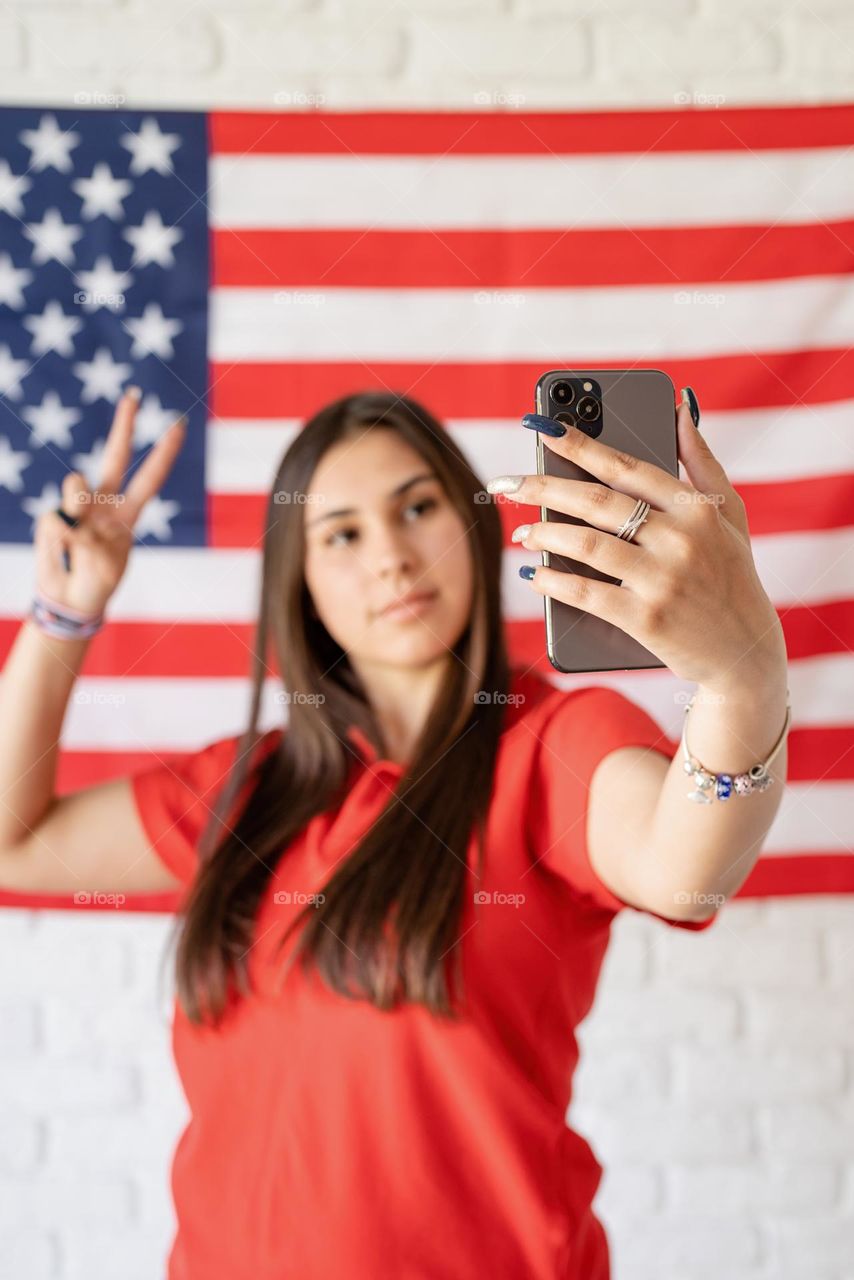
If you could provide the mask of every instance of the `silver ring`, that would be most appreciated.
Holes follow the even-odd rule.
[[[616,533],[616,537],[631,541],[640,525],[647,519],[651,506],[646,500],[638,499],[632,513]]]

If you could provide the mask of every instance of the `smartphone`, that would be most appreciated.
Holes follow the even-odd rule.
[[[552,370],[541,375],[535,387],[535,412],[571,424],[607,445],[651,462],[678,477],[675,389],[668,375],[656,369],[635,369],[577,370]],[[581,609],[550,597],[544,597],[547,650],[550,663],[560,672],[573,673],[660,668],[666,665],[624,630]],[[548,449],[538,433],[536,443],[537,473],[564,478],[607,483]],[[581,562],[547,551],[541,553],[544,565],[618,585],[622,581]],[[541,506],[541,520],[579,524],[589,523],[579,518]]]

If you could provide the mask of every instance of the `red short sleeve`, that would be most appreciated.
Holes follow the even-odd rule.
[[[198,843],[219,795],[229,776],[241,735],[234,735],[216,741],[198,751],[182,756],[163,756],[130,776],[131,789],[141,821],[152,847],[172,873],[186,886],[193,879],[198,863]],[[264,736],[256,749],[256,758],[275,740],[276,732]]]
[[[559,694],[539,733],[535,785],[530,796],[529,823],[533,853],[538,863],[564,878],[589,905],[617,912],[627,906],[640,910],[616,896],[597,875],[590,861],[587,840],[587,821],[590,784],[599,762],[612,751],[627,746],[644,746],[672,759],[678,748],[678,741],[671,740],[647,711],[614,688],[606,686],[587,686]],[[700,921],[678,920],[646,912],[674,927],[701,930],[710,927],[716,916]]]

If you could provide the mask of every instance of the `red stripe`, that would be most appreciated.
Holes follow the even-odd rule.
[[[846,854],[811,854],[805,851],[801,854],[761,857],[743,886],[735,896],[747,898],[785,896],[824,893],[833,894],[854,893],[854,857]]]
[[[854,780],[854,725],[792,728],[788,740],[788,781],[793,782],[845,782]],[[153,762],[160,756],[178,761],[189,754],[173,750],[158,752],[61,751],[57,772],[57,793],[64,794],[110,779],[127,776]],[[546,674],[554,672],[544,655],[543,624],[537,624],[540,640],[532,666]],[[518,625],[510,622],[508,634],[512,661],[530,661],[515,642],[514,628]]]
[[[218,418],[306,418],[335,398],[365,390],[391,390],[418,400],[440,418],[511,418],[529,411],[533,403],[533,387],[548,364],[505,361],[492,363],[336,362],[246,362],[211,365],[211,411]],[[694,358],[666,357],[652,365],[628,361],[632,368],[654,367],[666,371],[677,389],[687,383],[695,388],[702,408],[713,411],[790,406],[794,403],[821,404],[854,396],[854,349],[827,349]],[[626,368],[626,362],[610,361],[596,365],[602,368]]]
[[[743,886],[733,897],[746,899],[823,893],[832,894],[854,894],[854,857],[846,855],[802,853],[796,856],[762,856]],[[79,912],[99,910],[116,912],[117,907],[107,905],[75,905],[72,895],[22,894],[0,891],[0,907],[74,910]],[[137,894],[127,896],[127,900],[119,909],[123,912],[174,912],[178,907],[180,894]]]
[[[117,676],[133,665],[135,676],[154,678],[244,678],[249,674],[252,626],[183,624],[167,629],[160,644],[150,647],[150,630],[158,625],[114,622],[92,643],[82,674],[91,678]],[[795,728],[789,735],[789,777],[791,781],[846,781],[854,779],[854,724]],[[790,609],[781,615],[787,650],[792,660],[854,649],[854,600],[810,609]],[[146,753],[97,751],[83,752],[61,752],[58,770],[58,789],[61,794],[92,783],[131,773],[147,761]],[[508,645],[513,661],[554,675],[545,652],[544,624],[540,618],[506,621]],[[0,660],[4,661],[18,624],[5,620],[0,625]],[[270,668],[275,669],[274,655],[270,655]]]
[[[724,151],[842,146],[854,144],[854,111],[849,103],[817,106],[619,110],[588,112],[518,112],[514,111],[446,112],[214,112],[209,114],[209,143],[212,154],[313,154],[553,155],[639,152]]]
[[[588,230],[443,230],[438,234],[426,231],[348,230],[215,230],[212,239],[213,284],[220,287],[311,286],[315,291],[333,287],[370,288],[603,287],[692,283],[700,279],[722,283],[854,272],[854,221],[758,228],[753,226],[663,228]]]
[[[738,491],[746,503],[752,536],[843,528],[851,524],[854,476],[834,476],[806,480],[738,485]],[[267,502],[266,494],[213,494],[209,495],[209,527],[210,545],[222,548],[261,546]],[[539,508],[508,502],[500,504],[505,544],[510,547],[512,530],[520,523],[539,521]]]
[[[778,610],[784,631],[788,656],[793,660],[833,653],[851,652],[854,646],[854,600],[836,600],[812,606],[793,606]]]
[[[854,474],[834,475],[799,480],[779,481],[771,483],[744,483],[737,486],[738,492],[746,504],[751,536],[804,531],[816,531],[842,528],[851,525],[854,506]]]
[[[208,678],[243,677],[248,673],[254,628],[251,624],[223,623],[186,623],[137,622],[114,620],[91,641],[82,672],[86,677],[145,677]],[[4,663],[19,626],[17,621],[4,617],[0,622],[0,662]]]

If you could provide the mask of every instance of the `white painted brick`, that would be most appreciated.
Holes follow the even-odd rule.
[[[612,1219],[627,1218],[656,1213],[662,1207],[662,1174],[660,1170],[635,1166],[618,1165],[605,1167],[593,1207],[599,1217]]]
[[[324,12],[337,20],[340,16],[352,22],[356,17],[361,15],[370,20],[381,20],[385,26],[396,20],[403,23],[411,13],[428,22],[433,16],[444,17],[462,14],[466,17],[475,17],[485,23],[491,23],[495,17],[502,15],[508,9],[508,0],[418,0],[417,4],[395,4],[385,0],[327,0]]]
[[[36,1051],[38,1044],[38,1022],[36,1005],[32,1002],[4,1001],[0,1003],[0,1061],[30,1056]]]
[[[666,19],[640,18],[612,22],[602,18],[595,25],[595,37],[600,69],[607,75],[641,81],[657,78],[681,87],[689,76],[702,76],[703,87],[715,85],[725,95],[728,86],[756,73],[767,73],[779,68],[782,58],[782,39],[769,24],[708,20],[675,24]]]
[[[824,946],[827,959],[829,985],[842,989],[843,997],[849,995],[854,984],[854,921],[850,927],[834,927],[824,930]]]
[[[806,926],[799,930],[752,924],[738,920],[725,908],[721,917],[710,930],[687,938],[669,928],[654,956],[661,971],[688,985],[714,983],[716,987],[725,986],[741,991],[747,983],[753,988],[779,988],[792,991],[813,992],[822,975],[821,956],[818,931]]]
[[[635,1267],[665,1268],[690,1268],[694,1274],[719,1280],[723,1276],[730,1277],[759,1262],[762,1255],[760,1234],[756,1226],[745,1218],[720,1215],[713,1216],[708,1214],[691,1216],[655,1215],[648,1219],[623,1223],[611,1230],[611,1239],[615,1276],[632,1275]]]
[[[0,1116],[9,1109],[20,1108],[29,1114],[38,1114],[87,1111],[98,1112],[129,1105],[137,1099],[138,1091],[132,1066],[99,1067],[95,1064],[68,1061],[52,1063],[40,1060],[28,1064],[8,1063],[2,1068],[2,1096],[0,1100]]]
[[[606,983],[597,997],[594,1016],[584,1024],[584,1047],[593,1052],[614,1044],[643,1042],[657,1044],[665,1040],[669,1043],[690,1042],[718,1045],[732,1041],[739,1029],[739,997],[732,992],[707,988],[685,990],[671,977],[628,993]]]
[[[668,1198],[671,1209],[687,1215],[705,1214],[712,1204],[717,1212],[737,1214],[752,1213],[799,1214],[813,1210],[829,1210],[840,1200],[841,1176],[839,1168],[826,1163],[807,1163],[799,1161],[765,1163],[748,1166],[736,1163],[724,1163],[702,1167],[674,1166],[668,1173]]]
[[[73,934],[62,936],[41,929],[25,947],[0,935],[0,971],[14,976],[13,983],[16,996],[40,994],[47,991],[80,994],[90,991],[117,992],[124,988],[129,975],[127,949],[119,940],[99,937],[97,927],[81,920]]]
[[[0,1177],[5,1173],[20,1171],[29,1172],[35,1169],[41,1162],[44,1146],[40,1122],[33,1118],[4,1113],[0,1118]]]
[[[479,82],[490,77],[525,77],[534,82],[557,81],[589,74],[591,69],[589,33],[583,21],[554,20],[542,23],[522,23],[507,17],[492,19],[487,23],[463,21],[456,22],[413,19],[410,28],[411,54],[406,73],[420,81],[429,77],[441,83],[447,78]],[[489,87],[478,83],[479,88]]]
[[[4,14],[0,19],[0,69],[7,71],[20,68],[25,64],[25,33],[22,25],[12,14]]]
[[[854,1219],[850,1215],[846,1218],[826,1214],[809,1218],[784,1216],[778,1224],[778,1244],[780,1255],[794,1272],[801,1275],[812,1275],[815,1267],[841,1267],[846,1264],[843,1274],[849,1278],[851,1274],[851,1261],[854,1257]]]
[[[757,1108],[756,1122],[763,1152],[775,1159],[790,1157],[808,1159],[850,1159],[854,1146],[854,1102],[849,1096],[843,1099],[812,1102],[795,1102],[773,1106],[762,1105]]]
[[[0,1177],[0,1231],[25,1227],[55,1228],[68,1221],[83,1224],[110,1223],[116,1227],[131,1223],[133,1205],[130,1184],[126,1181],[81,1176],[76,1173],[65,1177],[41,1175],[35,1177],[18,1175],[14,1178]]]
[[[789,15],[782,25],[789,43],[790,58],[789,71],[794,74],[842,75],[847,76],[854,74],[854,24],[849,11],[843,19],[842,13],[832,21],[822,17],[802,13]]]
[[[121,84],[129,72],[154,74],[164,70],[180,71],[189,76],[209,71],[215,66],[217,57],[217,38],[211,21],[205,13],[190,7],[155,12],[151,17],[117,12],[99,13],[92,18],[97,24],[97,39],[92,26],[63,10],[39,10],[26,13],[25,24],[29,37],[33,70],[45,79],[55,72],[80,77],[78,89],[83,92],[91,87],[86,78],[91,73],[108,72],[114,83]]]
[[[175,1147],[173,1128],[177,1130],[181,1116],[177,1100],[173,1098],[161,1108],[140,1108],[127,1115],[113,1112],[95,1116],[57,1115],[50,1118],[44,1163],[47,1169],[57,1173],[72,1166],[85,1173],[115,1173],[129,1176],[141,1169],[166,1166]],[[167,1110],[170,1126],[162,1125]]]
[[[55,1242],[47,1233],[37,1230],[20,1230],[14,1229],[6,1233],[0,1253],[0,1280],[55,1280],[59,1259]]]
[[[401,33],[391,25],[366,19],[361,22],[330,22],[323,18],[271,23],[268,17],[259,17],[251,12],[245,14],[214,17],[223,47],[223,71],[225,75],[263,75],[269,79],[280,77],[281,88],[288,89],[288,75],[338,74],[361,78],[373,75],[395,74],[400,68],[403,50]]]
[[[603,5],[601,0],[515,0],[514,12],[522,18],[566,15],[588,16],[594,19],[623,17],[628,18],[659,14],[667,16],[671,21],[692,16],[697,7],[698,0],[608,0],[607,5]]]
[[[122,1232],[98,1228],[85,1232],[76,1231],[64,1233],[62,1238],[63,1268],[63,1280],[92,1280],[93,1276],[115,1277],[121,1280],[160,1280],[165,1275],[166,1259],[171,1242],[167,1236],[153,1236],[151,1232],[131,1229]]]
[[[701,1049],[684,1045],[673,1048],[674,1086],[678,1096],[707,1098],[711,1100],[745,1102],[761,1097],[770,1102],[824,1097],[840,1091],[845,1083],[845,1062],[839,1050],[812,1051],[808,1048],[796,1050],[790,1048],[721,1050]]]
[[[594,1148],[602,1153],[602,1161],[626,1161],[639,1164],[702,1163],[749,1159],[753,1149],[752,1108],[734,1105],[717,1106],[700,1098],[689,1104],[645,1102],[643,1107],[635,1107],[630,1100],[622,1109],[611,1104],[593,1106],[576,1098],[569,1111],[575,1125],[588,1136]]]
[[[159,1049],[166,1037],[167,1025],[148,1004],[124,1001],[64,1002],[51,997],[44,1001],[44,1045],[49,1056],[76,1054],[91,1056],[102,1062],[120,1061],[133,1055],[134,1050]]]
[[[575,1078],[576,1096],[592,1103],[618,1102],[632,1095],[637,1105],[644,1105],[648,1099],[663,1099],[669,1093],[669,1075],[664,1049],[654,1050],[648,1046],[641,1048],[613,1048],[597,1054],[583,1054]]]
[[[818,1049],[841,1044],[851,1045],[854,1040],[854,1013],[850,996],[844,992],[835,993],[821,987],[811,997],[808,993],[748,992],[744,993],[746,1036],[751,1041],[767,1044],[779,1043],[808,1044]]]
[[[621,989],[626,988],[633,990],[648,981],[652,970],[651,961],[651,951],[648,935],[630,926],[629,922],[618,917],[611,929],[611,939],[602,966],[601,985]]]

